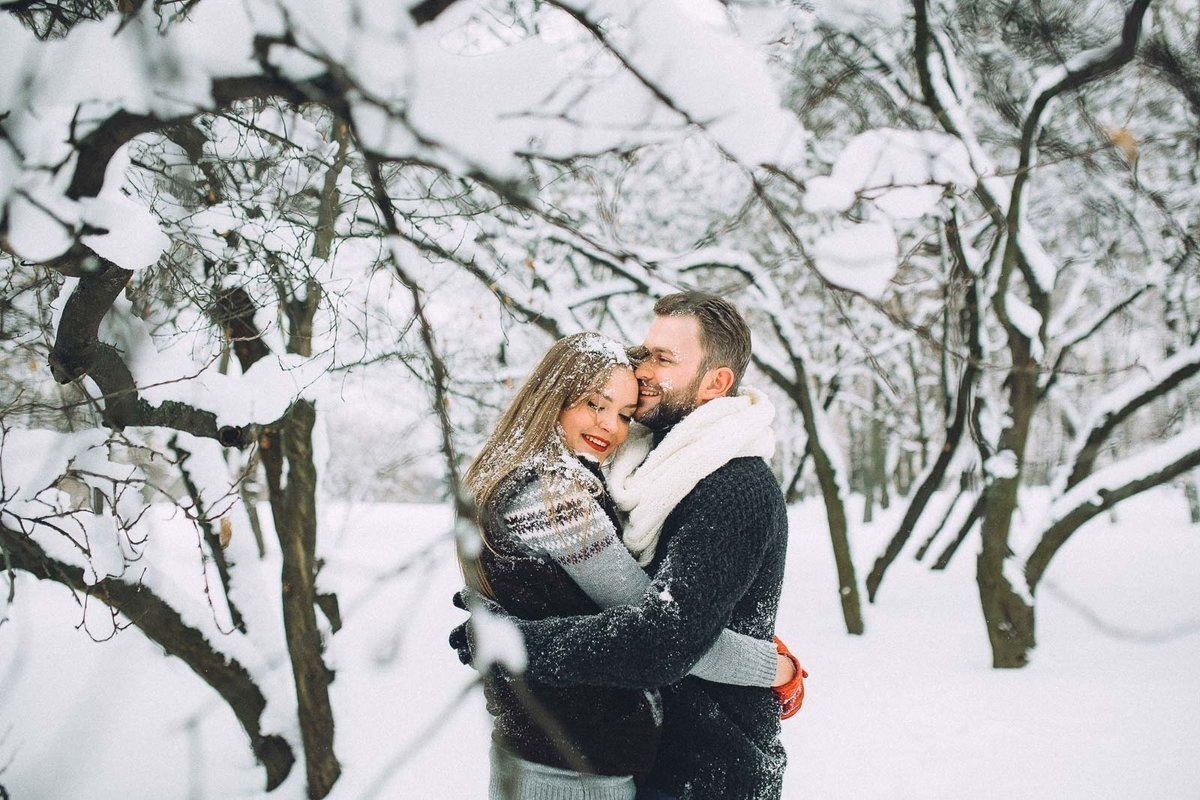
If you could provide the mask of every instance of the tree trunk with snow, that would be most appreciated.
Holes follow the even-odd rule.
[[[809,388],[809,379],[803,365],[797,362],[798,392],[794,397],[802,413],[816,475],[824,503],[836,568],[843,619],[848,633],[858,635],[864,632],[864,623],[852,554],[849,543],[847,518],[839,478],[834,463],[826,449],[827,443],[823,442],[817,420],[818,409]]]
[[[333,749],[334,723],[328,688],[333,676],[322,660],[323,643],[316,615],[318,606],[316,545],[317,523],[316,498],[317,478],[312,449],[312,433],[316,418],[315,405],[302,400],[296,402],[280,420],[264,428],[260,443],[273,517],[282,555],[281,580],[284,624],[296,690],[301,734],[305,752],[309,797],[315,800],[327,796],[342,771]]]
[[[984,618],[992,653],[993,666],[997,668],[1018,668],[1027,665],[1030,651],[1035,647],[1034,613],[1033,605],[1015,590],[1005,571],[1005,565],[1011,558],[1008,542],[1013,513],[1017,505],[1018,480],[1014,478],[999,479],[987,490],[981,527],[982,547],[977,559],[977,584]]]
[[[1009,391],[1007,412],[1008,424],[1001,433],[998,445],[1000,452],[1011,454],[1011,469],[1003,474],[989,474],[985,463],[985,478],[990,481],[984,490],[981,527],[981,550],[977,560],[977,582],[984,619],[992,649],[993,666],[999,668],[1024,667],[1035,644],[1033,604],[1012,586],[1006,567],[1013,555],[1009,543],[1013,516],[1018,504],[1022,464],[1028,440],[1030,425],[1037,402],[1037,365],[1030,355],[1029,343],[1020,333],[1009,326],[1009,345],[1014,367],[1008,372]]]

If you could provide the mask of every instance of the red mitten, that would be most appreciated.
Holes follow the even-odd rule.
[[[804,699],[805,691],[803,679],[808,677],[808,673],[803,669],[799,661],[779,638],[775,637],[777,652],[792,662],[795,670],[795,675],[790,681],[773,689],[782,706],[781,719],[788,719],[800,710]]]

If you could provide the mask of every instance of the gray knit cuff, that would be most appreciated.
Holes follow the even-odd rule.
[[[718,639],[690,671],[690,675],[714,682],[746,686],[770,687],[774,681],[777,667],[777,650],[773,641],[766,641],[724,629]]]
[[[632,776],[611,776],[587,775],[520,759],[493,744],[490,753],[489,800],[576,800],[580,797],[586,797],[590,800],[634,800],[637,791]]]

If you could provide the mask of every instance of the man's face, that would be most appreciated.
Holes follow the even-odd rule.
[[[635,419],[653,430],[665,430],[681,420],[702,402],[698,396],[702,376],[700,368],[705,356],[700,337],[701,332],[698,320],[690,316],[658,316],[651,325],[644,341],[649,356],[635,370],[639,390]]]

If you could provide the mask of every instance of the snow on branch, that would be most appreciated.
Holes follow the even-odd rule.
[[[177,364],[159,355],[142,322],[127,312],[128,301],[120,297],[132,273],[111,263],[103,271],[83,275],[66,296],[49,362],[56,381],[66,383],[88,376],[100,390],[104,424],[116,431],[132,426],[153,426],[169,428],[220,442],[223,446],[243,448],[256,439],[256,425],[274,420],[321,375],[328,358],[298,361],[262,360],[247,373],[236,378],[222,375],[204,365],[198,372],[192,363]],[[101,323],[108,324],[110,337],[120,337],[121,349],[100,339]]]
[[[468,3],[419,3],[411,17],[401,4],[335,5],[311,0],[281,5],[265,0],[206,0],[161,33],[151,3],[130,16],[79,24],[60,40],[43,44],[11,18],[0,18],[0,34],[9,50],[28,57],[0,59],[0,219],[5,219],[5,247],[27,259],[45,263],[80,242],[125,269],[138,269],[156,260],[166,246],[147,211],[115,196],[120,170],[109,170],[114,155],[133,138],[251,98],[278,97],[296,104],[321,103],[352,122],[359,148],[379,158],[430,164],[487,182],[501,191],[524,181],[526,157],[557,159],[628,148],[673,137],[693,124],[701,126],[733,157],[749,165],[792,157],[805,140],[799,124],[783,107],[762,58],[728,28],[697,20],[684,4],[653,2],[562,3],[543,13],[568,14],[592,32],[614,23],[625,30],[618,70],[598,54],[618,52],[605,38],[579,50],[578,36],[562,35],[561,25],[487,52],[451,49],[446,40],[479,5]],[[119,246],[133,238],[138,248]]]
[[[1077,89],[1122,67],[1133,59],[1141,33],[1143,19],[1151,0],[1135,0],[1126,14],[1120,38],[1112,44],[1080,53],[1063,63],[1044,72],[1031,88],[1023,119],[1017,172],[1014,178],[1008,213],[1008,227],[1017,237],[1016,245],[1023,257],[1017,263],[1028,285],[1036,307],[1042,305],[1037,299],[1052,289],[1057,270],[1033,236],[1028,233],[1028,223],[1024,216],[1024,192],[1036,162],[1037,137],[1052,104],[1061,94]]]
[[[974,189],[984,207],[996,222],[1001,222],[1007,213],[1008,186],[997,174],[996,166],[979,141],[969,114],[951,83],[949,76],[955,74],[959,69],[951,42],[934,29],[929,18],[928,0],[915,0],[914,7],[916,67],[925,101],[944,129],[961,140],[969,157],[972,168],[978,178]]]
[[[1169,481],[1200,466],[1200,426],[1193,426],[1171,438],[1097,471],[1057,498],[1049,510],[1045,530],[1026,560],[1024,572],[1031,592],[1035,590],[1051,560],[1075,531],[1092,518],[1134,495]]]
[[[91,582],[82,568],[58,559],[27,535],[0,522],[0,546],[12,566],[39,579],[54,581],[97,600],[123,615],[169,654],[179,658],[226,701],[248,736],[256,758],[266,771],[268,791],[280,785],[290,773],[295,757],[290,745],[279,735],[264,732],[264,714],[267,710],[267,699],[255,678],[239,660],[215,648],[204,632],[189,624],[180,613],[149,586],[129,583],[113,577]]]
[[[889,217],[897,219],[914,219],[932,211],[949,186],[973,187],[977,179],[972,169],[969,153],[961,139],[944,133],[881,128],[860,134],[851,139],[836,160],[829,176],[816,177],[808,181],[804,201],[805,210],[812,212],[848,210],[859,197],[870,199]]]
[[[1023,138],[1031,144],[1041,120],[1041,114],[1045,112],[1049,103],[1062,93],[1073,90],[1110,73],[1132,60],[1140,37],[1144,17],[1152,0],[1134,0],[1124,19],[1120,38],[1114,43],[1079,53],[1062,64],[1044,71],[1031,88],[1029,101],[1025,115]]]
[[[660,102],[689,123],[706,131],[728,157],[748,167],[794,160],[804,146],[805,134],[794,116],[783,108],[764,59],[736,35],[727,20],[701,15],[696,0],[657,0],[650,2],[619,0],[550,0],[552,4],[576,19]],[[620,35],[611,35],[606,31],[618,27]]]
[[[1136,376],[1094,401],[1089,422],[1083,426],[1072,447],[1066,463],[1071,470],[1063,485],[1069,490],[1085,481],[1090,474],[1102,446],[1114,429],[1134,412],[1170,391],[1200,372],[1200,345],[1194,345],[1168,358],[1146,367]]]

